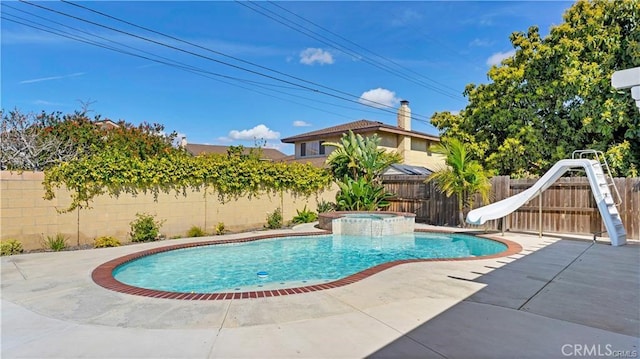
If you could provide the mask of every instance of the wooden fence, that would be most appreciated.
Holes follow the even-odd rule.
[[[502,229],[518,231],[538,232],[542,223],[542,231],[548,233],[574,233],[591,235],[600,231],[606,237],[606,231],[588,182],[585,177],[566,177],[561,179],[542,193],[541,197],[536,197],[505,218],[487,222],[482,228],[498,230]],[[391,200],[390,210],[416,213],[416,221],[429,224],[450,226],[457,225],[458,209],[455,197],[448,198],[437,190],[432,183],[424,183],[426,176],[397,175],[384,177],[385,188],[397,196]],[[617,207],[627,232],[627,238],[640,240],[640,178],[614,178],[615,183],[620,193],[622,203]],[[537,179],[511,179],[507,176],[492,177],[492,203],[524,191],[535,183]],[[475,208],[483,205],[478,197]],[[540,216],[540,207],[542,207],[542,215]]]

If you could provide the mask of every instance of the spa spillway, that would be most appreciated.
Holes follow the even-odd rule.
[[[376,237],[401,234],[410,233],[414,233],[415,223],[415,214],[411,213],[397,212],[384,212],[380,211],[370,212],[363,212],[340,211],[334,212],[319,213],[319,227],[323,229],[331,231],[335,235],[358,235]]]

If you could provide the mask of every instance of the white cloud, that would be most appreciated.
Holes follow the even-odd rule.
[[[508,58],[514,56],[516,52],[515,50],[509,50],[511,51],[503,52],[499,52],[495,53],[488,58],[486,62],[489,66],[499,65],[503,60]]]
[[[391,21],[392,26],[404,26],[413,23],[422,19],[422,15],[414,10],[410,9],[404,9],[403,13],[397,14]]]
[[[229,143],[233,142],[233,140],[227,137],[219,137],[215,140],[217,140],[217,142],[224,143]]]
[[[321,65],[328,64],[334,64],[334,59],[330,52],[323,50],[320,48],[307,48],[300,53],[300,63],[308,65],[312,65],[316,63]]]
[[[495,42],[485,39],[481,39],[477,38],[475,39],[469,43],[470,46],[475,47],[484,47],[492,45]]]
[[[81,76],[85,74],[84,72],[77,72],[79,73],[75,73],[66,75],[62,75],[47,77],[32,79],[25,80],[18,82],[21,84],[35,83],[39,82],[55,80],[74,77]]]
[[[263,124],[260,124],[251,129],[238,131],[239,130],[233,130],[229,132],[229,138],[236,140],[249,140],[262,139],[266,140],[273,139],[277,139],[281,136],[279,132],[273,131]]]
[[[305,127],[310,126],[312,125],[304,121],[298,120],[295,121],[294,120],[292,125],[295,127]]]
[[[362,94],[359,100],[360,103],[368,105],[379,108],[391,107],[395,107],[399,103],[400,99],[396,97],[395,92],[385,89],[381,88],[377,88],[365,92]]]
[[[56,102],[53,102],[45,100],[37,100],[32,103],[36,105],[49,106],[63,106],[64,104]]]

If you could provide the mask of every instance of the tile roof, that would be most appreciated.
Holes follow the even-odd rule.
[[[397,126],[390,125],[377,121],[363,120],[356,121],[331,127],[326,128],[305,133],[281,139],[282,143],[294,143],[294,142],[331,136],[340,135],[349,131],[350,130],[355,133],[374,132],[372,131],[388,132],[411,136],[435,141],[439,141],[439,137],[416,131],[408,131]]]
[[[193,155],[208,154],[226,154],[230,146],[216,145],[192,144],[186,144],[186,150]],[[280,160],[287,156],[287,155],[275,149],[269,148],[262,148],[262,158],[274,160]],[[248,154],[253,147],[244,147],[244,154]]]

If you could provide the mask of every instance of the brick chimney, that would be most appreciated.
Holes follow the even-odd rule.
[[[405,100],[401,100],[397,115],[397,119],[398,127],[410,131],[411,129],[411,111],[409,107],[409,101]]]

